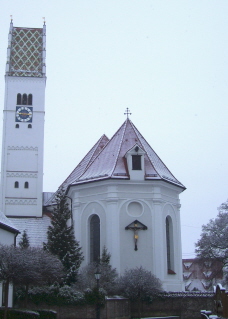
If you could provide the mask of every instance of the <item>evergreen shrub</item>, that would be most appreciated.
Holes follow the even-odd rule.
[[[60,287],[57,283],[56,285],[30,288],[28,292],[28,297],[30,301],[37,305],[41,304],[56,305],[83,305],[85,302],[84,293],[76,290],[72,287],[67,285]],[[16,296],[17,300],[23,301],[25,297],[24,291],[22,289],[18,289],[16,292]]]

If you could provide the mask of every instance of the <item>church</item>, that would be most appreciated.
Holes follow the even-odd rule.
[[[125,121],[110,139],[105,135],[98,140],[72,172],[60,186],[65,189],[71,210],[76,239],[80,242],[84,257],[83,266],[98,259],[104,246],[111,255],[111,263],[121,275],[127,269],[141,266],[150,271],[160,279],[166,291],[183,291],[182,262],[179,194],[185,190],[185,186],[176,179],[135,126],[129,117],[130,113],[127,108]],[[42,247],[50,222],[52,208],[55,203],[55,189],[52,194],[43,192],[43,162],[46,69],[45,61],[46,49],[46,24],[41,28],[32,28],[14,27],[11,20],[8,41],[7,58],[5,78],[5,100],[4,107],[1,174],[1,210],[20,233],[17,237],[17,243],[23,231],[27,232],[31,246]]]

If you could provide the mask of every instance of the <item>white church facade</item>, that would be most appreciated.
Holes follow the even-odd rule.
[[[72,211],[72,215],[76,238],[80,243],[85,258],[82,266],[98,259],[104,245],[111,254],[111,263],[121,275],[128,268],[142,266],[157,276],[162,282],[164,289],[168,291],[184,291],[182,272],[182,263],[179,194],[186,189],[173,175],[140,133],[129,118],[127,113],[127,118],[110,140],[104,134],[61,185],[66,191]],[[43,204],[42,199],[44,125],[44,99],[46,78],[45,71],[45,49],[46,25],[42,29],[26,28],[15,28],[11,22],[10,28],[6,75],[6,92],[4,110],[3,142],[2,147],[1,211],[9,218],[20,231],[26,230],[30,239],[30,244],[34,246],[41,246],[46,239],[47,228],[50,223],[50,212],[55,201],[55,194],[49,194],[43,193]]]

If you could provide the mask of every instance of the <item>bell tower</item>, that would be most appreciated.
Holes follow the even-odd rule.
[[[8,41],[7,58],[5,78],[5,96],[3,116],[2,160],[1,173],[1,210],[7,216],[11,216],[42,217],[42,212],[43,170],[43,161],[45,98],[46,72],[45,62],[46,44],[46,26],[44,21],[43,28],[36,28],[14,27],[11,19]]]

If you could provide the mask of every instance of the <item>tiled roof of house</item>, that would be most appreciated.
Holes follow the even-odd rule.
[[[0,228],[4,228],[11,232],[16,233],[19,231],[18,229],[10,219],[6,217],[4,213],[0,212]]]
[[[59,188],[61,188],[66,189],[67,187],[81,176],[88,166],[100,152],[102,150],[109,140],[107,136],[103,135],[91,149],[77,166],[60,186]],[[53,205],[55,201],[55,197],[56,193],[53,193],[51,197],[45,202],[44,201],[44,206],[46,206]]]
[[[137,144],[139,146],[145,151],[145,180],[164,180],[181,187],[181,188],[185,189],[184,185],[179,182],[169,170],[159,157],[154,151],[128,117],[123,124],[101,151],[94,160],[89,163],[81,175],[81,176],[71,181],[71,185],[110,178],[129,179],[129,176],[125,159],[125,154]]]
[[[19,229],[20,233],[17,237],[17,246],[19,242],[20,241],[24,231],[25,230],[28,236],[30,245],[32,247],[37,247],[42,248],[43,246],[43,242],[47,242],[47,234],[48,226],[51,225],[51,218],[44,214],[42,218],[30,217],[23,217],[13,218],[8,217],[9,220]]]

